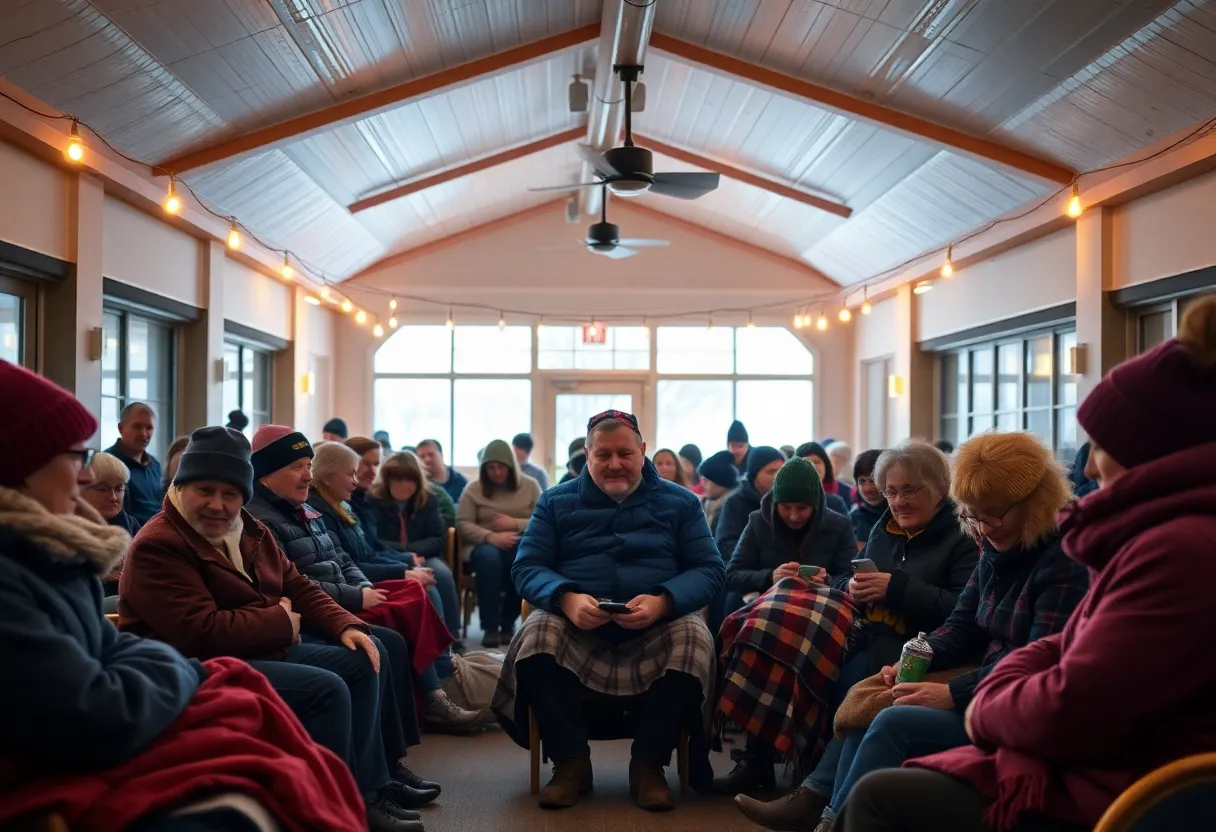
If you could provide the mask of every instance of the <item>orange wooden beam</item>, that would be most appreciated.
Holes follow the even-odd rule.
[[[160,163],[158,167],[178,174],[294,138],[387,108],[439,93],[474,80],[481,76],[493,75],[598,38],[602,24],[598,22],[503,51],[375,92],[335,104],[331,106],[241,135]]]
[[[1075,172],[1056,163],[984,138],[811,82],[801,79],[690,43],[659,32],[653,32],[648,47],[706,67],[887,127],[1060,184],[1068,184],[1076,177]]]
[[[641,146],[678,160],[770,192],[786,198],[800,202],[846,219],[852,216],[852,209],[845,205],[754,173],[737,168],[716,160],[662,142],[649,137],[644,137],[634,134],[635,142]]]
[[[552,135],[430,175],[411,180],[381,192],[360,199],[348,206],[348,211],[356,213],[456,179],[583,138],[586,134],[586,127],[580,126]]]

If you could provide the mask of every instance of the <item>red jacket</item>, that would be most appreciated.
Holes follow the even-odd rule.
[[[364,805],[350,771],[339,757],[315,743],[263,675],[236,659],[213,659],[203,664],[208,676],[176,721],[163,734],[123,765],[95,771],[56,772],[31,781],[0,784],[0,825],[26,813],[55,811],[64,817],[69,828],[105,832],[120,832],[143,818],[216,793],[235,792],[250,796],[269,810],[285,830],[340,832],[367,829]],[[88,738],[48,737],[49,742],[87,741]]]
[[[971,728],[976,743],[913,762],[967,780],[986,796],[997,799],[991,820],[1007,828],[1021,811],[1036,810],[1069,822],[1092,825],[1120,793],[1141,776],[1171,760],[1216,748],[1216,661],[1212,661],[1209,620],[1216,586],[1216,443],[1209,443],[1137,467],[1060,515],[1066,553],[1091,568],[1092,585],[1063,632],[1034,642],[1005,657],[980,686],[972,705]]]
[[[290,599],[293,611],[301,615],[301,629],[336,642],[343,630],[351,626],[368,633],[367,625],[346,611],[288,561],[268,529],[243,509],[244,530],[239,544],[248,578],[241,574],[226,556],[199,535],[166,498],[162,511],[140,530],[126,559],[120,582],[119,629],[168,643],[188,657],[205,658],[228,656],[245,659],[281,659],[293,642],[291,621],[279,602],[280,596]]]

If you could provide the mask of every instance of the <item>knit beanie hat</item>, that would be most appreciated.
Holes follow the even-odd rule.
[[[97,431],[97,421],[73,395],[48,380],[12,363],[0,359],[0,399],[6,403],[0,423],[0,485],[16,488],[23,485],[28,477],[75,444],[91,437]]]
[[[702,454],[698,446],[690,443],[685,445],[679,449],[678,456],[688,461],[695,468],[700,465],[703,460]]]
[[[240,489],[247,504],[252,497],[254,472],[251,462],[251,446],[242,432],[231,428],[211,426],[198,429],[193,432],[179,462],[173,483],[179,485],[200,481],[217,481],[229,484]]]
[[[347,426],[344,420],[340,418],[332,418],[322,427],[322,432],[334,434],[345,440],[349,435]]]
[[[276,425],[261,425],[255,432],[252,444],[252,461],[254,477],[260,479],[281,469],[301,458],[311,458],[315,455],[312,446],[303,434],[289,427]]]
[[[1094,442],[1127,469],[1185,449],[1216,441],[1216,293],[1193,302],[1184,315],[1177,337],[1142,355],[1120,364],[1096,385],[1078,409],[1077,420]]]
[[[767,465],[775,461],[785,462],[785,456],[777,449],[770,446],[755,446],[750,449],[746,461],[746,478],[749,483],[754,482],[755,476]]]
[[[809,461],[800,457],[792,457],[778,471],[775,477],[772,491],[774,504],[781,503],[795,503],[818,507],[823,496],[823,489],[817,471]]]
[[[727,443],[736,442],[741,442],[745,443],[749,442],[749,436],[747,431],[742,422],[738,420],[734,420],[728,430],[727,439]]]
[[[738,477],[738,472],[734,462],[733,455],[728,451],[723,450],[715,453],[701,463],[697,470],[698,475],[724,488],[733,488],[737,485]]]

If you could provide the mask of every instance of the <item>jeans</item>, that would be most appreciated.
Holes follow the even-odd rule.
[[[512,629],[520,613],[521,599],[515,587],[510,573],[516,554],[516,549],[504,550],[489,544],[480,544],[473,548],[470,559],[475,579],[482,627],[485,632]]]
[[[388,651],[379,642],[381,673],[377,675],[364,651],[326,643],[312,636],[301,634],[301,643],[292,646],[282,661],[255,660],[249,663],[264,675],[300,720],[314,741],[334,751],[346,761],[363,793],[374,793],[389,783],[391,766],[405,752],[400,717],[391,718],[397,704],[384,665],[391,663]]]
[[[237,809],[221,807],[184,815],[163,814],[141,820],[131,828],[132,832],[259,832],[259,825]]]
[[[993,832],[984,818],[991,802],[965,782],[941,773],[924,769],[900,768],[874,772],[860,779],[833,826],[834,832],[965,832]],[[1090,828],[1024,813],[1010,832],[1084,832]]]
[[[962,715],[955,711],[918,706],[901,706],[895,705],[881,711],[868,729],[851,731],[845,738],[829,806],[823,816],[834,819],[859,779],[872,771],[900,767],[904,761],[969,744],[970,740],[965,732]]]
[[[455,577],[444,559],[440,557],[427,557],[424,565],[431,569],[436,583],[428,592],[428,596],[432,596],[432,589],[437,594],[440,600],[436,605],[444,619],[446,625],[453,638],[458,638],[461,630],[461,617]]]
[[[550,759],[557,761],[589,756],[589,731],[583,708],[586,690],[574,673],[558,665],[553,655],[541,654],[523,660],[516,665],[519,695],[536,715],[543,744]],[[689,723],[690,715],[700,720],[701,689],[699,680],[690,675],[673,671],[666,673],[650,685],[641,704],[631,751],[632,758],[667,766],[678,742],[682,728]]]
[[[831,796],[843,749],[843,741],[832,735],[821,758],[813,772],[804,780],[803,785],[822,796]],[[870,675],[870,653],[865,650],[860,650],[848,655],[832,691],[831,706],[834,713],[844,699],[850,688]]]
[[[412,662],[408,647],[402,635],[395,630],[370,624],[371,635],[380,644],[382,656],[387,656],[387,662],[382,658],[380,674],[384,706],[382,716],[382,729],[386,736],[385,744],[388,749],[390,764],[404,757],[408,746],[418,745],[421,741],[414,689]],[[387,735],[395,737],[390,747]]]

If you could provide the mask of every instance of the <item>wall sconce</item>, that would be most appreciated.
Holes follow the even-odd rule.
[[[315,373],[309,371],[302,375],[300,381],[300,390],[303,395],[315,396],[316,392],[316,386]]]
[[[901,397],[904,393],[904,379],[901,375],[895,374],[890,374],[887,379],[888,385],[888,397],[894,399]]]
[[[1068,349],[1066,363],[1066,373],[1069,375],[1082,375],[1086,373],[1087,357],[1087,345],[1083,344],[1079,344]]]
[[[89,361],[102,361],[104,354],[104,333],[102,327],[95,327],[88,330],[86,337],[86,353]]]

